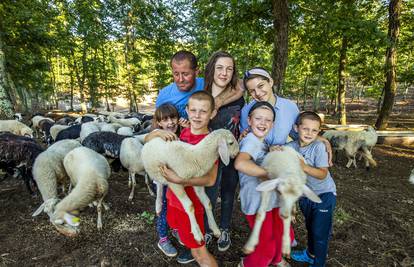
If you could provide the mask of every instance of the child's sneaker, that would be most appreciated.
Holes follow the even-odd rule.
[[[181,264],[186,264],[195,261],[194,257],[192,256],[191,251],[191,250],[186,248],[182,251],[181,251],[177,258],[177,262]]]
[[[168,239],[162,241],[160,240],[157,244],[159,248],[165,255],[169,257],[173,257],[177,255],[177,251],[176,249],[171,243]]]
[[[231,234],[227,231],[229,230],[222,230],[219,238],[217,242],[218,246],[218,250],[221,252],[227,251],[231,244],[230,235]]]
[[[305,262],[311,264],[315,263],[314,262],[314,259],[309,256],[306,249],[299,251],[292,251],[290,255],[292,260],[299,262]]]
[[[295,247],[299,244],[298,243],[296,239],[292,239],[294,240],[291,242],[291,247]]]

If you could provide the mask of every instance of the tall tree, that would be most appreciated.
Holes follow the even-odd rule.
[[[7,82],[6,78],[5,59],[5,55],[3,49],[2,35],[0,32],[0,119],[11,118],[13,115],[13,110],[11,102],[6,90],[6,84]]]
[[[384,98],[382,106],[378,117],[376,123],[376,127],[379,129],[386,129],[388,126],[389,117],[392,111],[397,87],[396,80],[396,72],[397,50],[398,39],[400,26],[401,0],[391,0],[389,4],[389,14],[388,33],[389,43],[386,54],[385,65],[385,74],[386,80],[384,90]]]

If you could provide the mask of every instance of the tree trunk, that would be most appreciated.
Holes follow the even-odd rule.
[[[397,48],[397,44],[398,40],[400,23],[399,19],[401,11],[401,0],[391,0],[389,4],[389,22],[388,29],[389,47],[387,48],[385,66],[385,71],[386,81],[384,89],[384,97],[382,106],[378,117],[375,125],[377,129],[386,129],[388,126],[389,117],[392,111],[397,87],[396,82],[396,70]]]
[[[340,54],[339,66],[338,71],[338,89],[337,87],[338,95],[338,106],[339,118],[338,122],[342,125],[346,125],[347,121],[346,120],[346,92],[345,79],[346,81],[345,72],[345,68],[347,61],[347,54],[346,56],[347,50],[348,40],[344,35],[342,38],[342,44]]]
[[[303,95],[302,110],[306,110],[307,100],[307,96],[308,82],[309,78],[308,74],[305,78],[303,90]]]
[[[272,0],[273,21],[274,37],[273,54],[272,75],[276,92],[277,94],[281,88],[283,84],[287,63],[288,53],[288,37],[289,15],[288,0]]]
[[[7,119],[12,118],[14,113],[12,104],[9,96],[7,92],[7,76],[5,66],[5,55],[3,50],[3,46],[2,37],[0,34],[0,119]]]
[[[324,72],[324,68],[322,67],[321,66],[319,73],[318,81],[316,91],[315,89],[313,100],[313,109],[316,113],[319,110],[320,106],[320,93],[322,85],[323,76]]]

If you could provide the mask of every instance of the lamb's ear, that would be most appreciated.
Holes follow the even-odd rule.
[[[303,194],[308,198],[314,202],[318,203],[322,203],[322,201],[308,186],[304,185],[303,186]]]
[[[278,177],[277,179],[273,179],[265,181],[259,184],[256,188],[257,191],[269,191],[273,190],[277,187],[281,180]]]
[[[32,217],[38,216],[43,210],[44,212],[44,210],[46,203],[45,201],[44,203],[42,203],[38,209],[32,214]]]
[[[228,147],[225,139],[223,138],[219,140],[218,145],[218,152],[221,160],[226,166],[228,165],[230,161],[230,157]]]

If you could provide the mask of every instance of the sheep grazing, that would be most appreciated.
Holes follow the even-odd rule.
[[[268,153],[265,157],[261,166],[268,172],[270,180],[263,182],[257,186],[256,190],[261,191],[261,203],[257,213],[254,226],[248,240],[243,249],[246,254],[253,252],[258,242],[261,228],[266,215],[266,209],[269,204],[270,194],[271,190],[277,189],[280,207],[279,211],[283,221],[282,253],[285,255],[290,255],[290,232],[291,216],[295,203],[303,194],[314,202],[321,203],[320,199],[311,189],[306,186],[306,175],[302,169],[299,161],[304,158],[291,147],[283,147],[283,151],[273,151]]]
[[[230,158],[234,158],[237,154],[239,150],[238,144],[231,132],[223,129],[219,129],[212,132],[196,145],[193,145],[179,141],[166,142],[160,138],[155,138],[145,144],[142,150],[142,158],[145,169],[151,179],[162,184],[168,184],[169,187],[179,199],[190,219],[191,225],[191,231],[198,242],[203,241],[203,236],[196,221],[192,204],[186,194],[182,185],[167,182],[167,181],[162,175],[159,168],[162,165],[166,165],[177,173],[177,175],[184,179],[190,179],[193,177],[199,177],[205,175],[213,166],[219,156],[224,164],[228,165]],[[216,237],[219,237],[220,231],[217,226],[213,217],[211,203],[204,190],[204,187],[199,186],[195,186],[194,190],[205,208],[209,225]],[[157,191],[156,210],[158,214],[161,209],[161,198]]]
[[[74,187],[70,193],[57,204],[51,218],[52,223],[57,225],[57,230],[63,234],[69,236],[76,236],[79,232],[79,219],[73,215],[76,211],[85,207],[97,200],[97,211],[98,215],[97,222],[98,231],[102,229],[102,206],[106,207],[103,200],[107,193],[108,189],[108,183],[107,181],[110,176],[110,168],[106,160],[103,156],[88,148],[84,147],[78,147],[69,152],[64,158],[63,163],[66,172],[70,178],[71,183]]]
[[[44,120],[48,120],[50,123],[54,124],[54,120],[50,118],[39,115],[35,115],[31,120],[32,126],[33,129],[36,134],[37,137],[39,137],[41,129],[40,128],[40,122]],[[50,130],[50,127],[49,128]]]
[[[64,125],[68,125],[74,122],[76,120],[73,117],[66,115],[55,122],[57,123],[55,124]]]
[[[82,145],[91,149],[95,151],[100,154],[113,158],[119,158],[121,148],[121,144],[124,139],[128,137],[122,136],[112,132],[104,132],[94,132],[89,135],[82,141]]]
[[[13,119],[21,122],[23,120],[22,115],[21,113],[16,113],[13,115]]]
[[[123,126],[132,127],[136,133],[137,131],[138,133],[141,123],[141,122],[138,118],[132,117],[134,118],[122,119],[118,119],[115,117],[110,115],[109,118],[110,122],[117,123],[118,123]]]
[[[129,181],[128,185],[131,189],[131,191],[128,200],[132,200],[134,196],[134,192],[136,184],[135,174],[145,175],[144,167],[141,156],[142,147],[143,147],[142,143],[136,138],[130,137],[131,138],[126,138],[122,141],[120,151],[120,161],[123,167],[128,168],[129,177]]]
[[[68,139],[59,141],[52,145],[45,151],[39,154],[34,163],[32,174],[44,201],[42,205],[34,212],[33,216],[36,216],[43,211],[47,213],[51,217],[54,207],[58,201],[58,194],[57,190],[58,184],[62,184],[64,189],[70,182],[63,165],[63,159],[73,149],[82,146],[78,141]]]
[[[50,129],[54,124],[55,123],[48,119],[44,119],[40,121],[39,121],[38,125],[40,130],[43,134],[44,140],[45,143],[49,145],[52,143],[52,138],[50,133]]]
[[[11,133],[0,133],[0,168],[10,173],[12,171],[17,170],[25,182],[27,188],[30,194],[34,193],[36,187],[35,182],[32,175],[32,168],[35,160],[38,155],[44,151],[44,149],[32,139],[26,137],[15,135]]]
[[[14,120],[0,120],[0,132],[1,132],[5,131],[10,132],[16,135],[25,136],[32,138],[33,136],[33,130],[29,127],[24,124],[24,123]]]
[[[345,154],[348,159],[346,166],[348,168],[353,164],[356,169],[356,155],[358,150],[365,159],[365,163],[367,170],[371,166],[376,167],[377,165],[376,161],[373,158],[368,145],[369,144],[371,145],[373,141],[370,136],[372,132],[358,131],[346,131],[328,130],[322,135],[330,141],[332,148],[336,151],[344,150]]]

